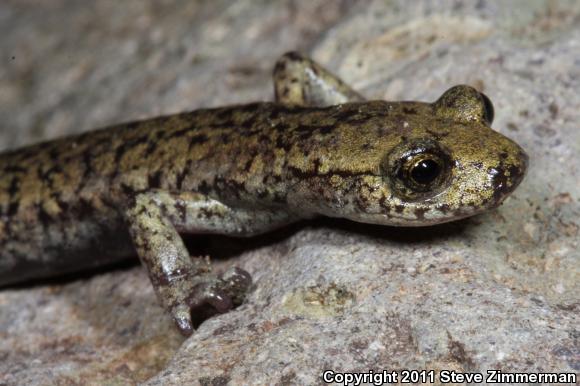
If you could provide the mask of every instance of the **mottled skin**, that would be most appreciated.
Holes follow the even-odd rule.
[[[0,155],[0,286],[104,264],[136,252],[146,267],[161,303],[171,314],[183,335],[192,334],[191,309],[207,303],[222,313],[240,303],[251,280],[247,272],[235,267],[221,276],[213,275],[208,259],[191,257],[184,245],[179,233],[214,233],[251,237],[297,220],[322,215],[369,223],[402,226],[422,226],[455,220],[497,207],[520,182],[527,168],[527,156],[518,145],[489,127],[494,116],[491,101],[468,85],[451,88],[435,103],[367,101],[317,64],[292,52],[279,59],[274,72],[277,103],[260,103],[197,111],[131,123],[30,146]]]

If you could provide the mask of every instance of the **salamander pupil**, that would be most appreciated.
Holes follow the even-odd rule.
[[[439,175],[441,171],[439,164],[435,161],[430,159],[420,161],[414,165],[411,171],[411,178],[417,183],[422,185],[426,185],[434,181]]]

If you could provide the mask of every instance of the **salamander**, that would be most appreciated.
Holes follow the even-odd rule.
[[[242,302],[251,282],[250,274],[237,266],[217,275],[207,258],[191,256],[183,241],[182,234],[220,234],[243,237],[258,235],[299,220],[325,216],[391,226],[426,226],[460,219],[495,208],[522,182],[529,158],[519,145],[491,128],[494,107],[488,97],[468,85],[458,85],[447,90],[433,103],[409,101],[393,102],[378,100],[369,101],[315,61],[293,52],[281,56],[274,68],[275,101],[206,109],[122,124],[8,151],[0,155],[0,282],[1,286],[87,269],[137,254],[144,265],[161,305],[169,312],[181,333],[187,336],[194,331],[191,314],[200,307],[212,307],[218,312],[226,312]]]

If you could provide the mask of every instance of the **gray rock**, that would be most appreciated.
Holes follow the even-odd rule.
[[[323,370],[351,371],[423,369],[483,372],[491,368],[509,372],[580,372],[580,254],[579,250],[580,180],[577,155],[580,151],[580,6],[575,1],[384,1],[351,3],[330,1],[272,2],[94,2],[55,0],[0,4],[0,50],[5,56],[0,68],[0,145],[6,148],[37,140],[128,120],[200,107],[271,98],[270,70],[275,58],[284,51],[298,47],[336,71],[366,94],[375,98],[433,100],[452,84],[469,83],[485,91],[497,108],[494,128],[519,142],[530,153],[530,172],[520,187],[498,210],[460,222],[423,229],[388,228],[330,220],[307,222],[255,240],[234,242],[213,238],[215,255],[232,256],[218,261],[219,268],[238,265],[252,273],[256,283],[246,303],[235,311],[204,321],[195,335],[183,342],[158,305],[141,267],[131,266],[68,281],[0,291],[0,384],[120,384],[146,381],[147,385],[188,384],[320,384]]]

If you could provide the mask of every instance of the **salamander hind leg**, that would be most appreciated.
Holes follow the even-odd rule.
[[[314,61],[295,52],[290,52],[283,55],[276,63],[273,75],[276,101],[286,104],[314,107],[324,107],[349,102],[360,102],[366,99],[351,88],[338,77],[327,70]]]
[[[215,233],[244,236],[268,230],[275,224],[285,222],[286,215],[274,213],[264,216],[257,216],[247,211],[238,212],[217,201],[195,193],[181,193],[175,194],[158,190],[138,194],[126,211],[126,219],[133,242],[139,256],[146,268],[159,300],[165,309],[170,313],[181,333],[187,336],[194,331],[190,312],[205,305],[210,305],[221,313],[225,312],[242,303],[251,282],[251,276],[245,271],[237,267],[229,270],[219,277],[213,273],[208,258],[192,258],[187,250],[179,233]]]

